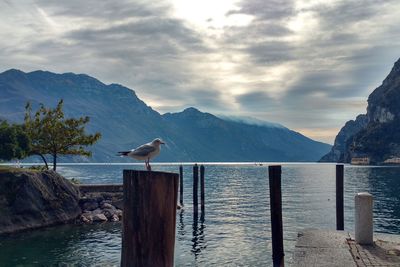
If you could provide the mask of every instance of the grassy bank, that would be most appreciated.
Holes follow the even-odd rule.
[[[42,171],[41,169],[27,168],[17,168],[12,166],[2,165],[0,167],[0,173],[3,172],[23,172],[21,171],[28,172],[26,171],[34,172],[38,172]]]

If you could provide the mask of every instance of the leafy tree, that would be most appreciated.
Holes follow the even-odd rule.
[[[24,124],[27,133],[31,140],[32,149],[30,154],[35,154],[41,156],[48,169],[48,167],[45,155],[51,155],[53,159],[53,170],[56,170],[57,158],[60,155],[78,155],[91,156],[91,152],[84,149],[87,146],[92,145],[100,139],[101,135],[100,133],[90,134],[85,134],[85,126],[89,121],[89,117],[71,118],[64,118],[63,105],[63,100],[60,100],[55,109],[45,108],[43,104],[32,116],[32,109],[30,103],[27,103],[26,108]]]
[[[30,147],[30,141],[28,135],[24,131],[22,125],[10,124],[5,121],[0,121],[0,159],[5,160],[20,159],[24,158],[29,155]]]

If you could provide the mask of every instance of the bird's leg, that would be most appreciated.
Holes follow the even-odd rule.
[[[150,160],[150,158],[148,158],[147,161],[147,170],[150,171],[151,171],[151,167],[149,162]]]
[[[148,162],[146,158],[145,163],[146,170],[148,170]]]

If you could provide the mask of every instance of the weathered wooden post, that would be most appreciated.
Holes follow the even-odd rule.
[[[196,163],[193,167],[193,211],[195,216],[197,216],[198,212],[198,169],[199,169],[197,164]]]
[[[179,173],[180,181],[179,179],[180,191],[180,205],[183,206],[183,167],[184,166],[180,165],[179,169]]]
[[[340,165],[336,165],[336,229],[339,230],[344,230],[344,192],[343,194],[344,186],[344,166],[345,165],[341,164]]]
[[[201,207],[201,211],[203,215],[205,211],[205,169],[204,165],[201,165],[200,168],[200,189]]]
[[[270,201],[271,222],[272,240],[272,247],[273,267],[279,267],[284,266],[284,258],[283,235],[282,210],[282,204],[281,181],[281,166],[269,166],[269,179]]]
[[[140,266],[159,266],[172,267],[174,264],[174,253],[176,221],[177,196],[178,190],[178,174],[172,173],[148,171],[128,170],[123,170],[123,185],[124,189],[123,196],[124,200],[122,242],[121,267]]]

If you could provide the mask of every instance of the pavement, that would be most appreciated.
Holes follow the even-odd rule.
[[[396,266],[400,266],[400,235],[380,234],[374,233],[374,245],[360,245],[355,242],[352,234],[342,231],[332,231],[312,229],[307,229],[299,233],[293,257],[293,267],[304,267],[319,266],[330,267],[339,266],[348,267]]]

